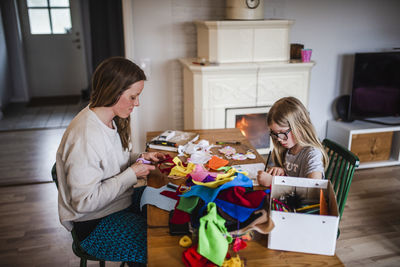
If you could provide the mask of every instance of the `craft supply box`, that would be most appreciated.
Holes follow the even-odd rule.
[[[293,177],[277,176],[273,179],[271,190],[271,206],[273,198],[279,199],[281,195],[295,191],[298,194],[305,199],[314,199],[319,202],[320,196],[320,189],[323,189],[324,195],[328,203],[328,215],[311,214],[288,212],[271,210],[271,218],[275,225],[274,229],[268,234],[268,248],[273,249],[326,255],[334,255],[335,251],[339,220],[339,216],[336,199],[332,186],[329,180],[323,180]]]

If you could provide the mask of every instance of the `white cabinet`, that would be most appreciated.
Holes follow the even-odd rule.
[[[392,139],[386,142],[391,142],[390,149],[389,159],[380,161],[362,162],[360,159],[360,164],[359,168],[369,168],[385,166],[398,165],[400,164],[400,126],[390,126],[366,122],[362,121],[344,122],[335,121],[331,120],[332,121],[328,121],[327,132],[327,138],[332,140],[351,150],[353,137],[360,134],[371,134],[375,133],[377,134],[387,132],[393,132],[393,136]]]
[[[289,32],[294,21],[290,20],[226,20],[224,21],[196,21],[197,31],[197,42],[198,52],[197,56],[211,62],[225,63],[246,62],[283,61],[289,60],[289,52],[290,48],[289,41]]]

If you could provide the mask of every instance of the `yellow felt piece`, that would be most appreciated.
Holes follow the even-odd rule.
[[[211,188],[215,188],[223,184],[233,180],[236,176],[235,177],[236,172],[242,173],[243,174],[247,176],[248,174],[247,172],[239,171],[234,168],[232,168],[226,173],[222,174],[218,174],[215,181],[203,183],[204,182],[200,182],[193,180],[192,181],[194,184],[199,185],[205,186]]]
[[[237,256],[233,257],[232,256],[229,260],[225,259],[222,265],[222,267],[240,267],[244,266],[244,264],[241,260],[238,254]]]
[[[173,160],[173,161],[176,165],[171,170],[169,174],[171,176],[179,176],[184,177],[188,174],[192,172],[195,168],[196,165],[190,162],[188,163],[187,167],[183,166],[183,164],[179,157],[175,157]]]
[[[232,177],[223,178],[210,182],[205,182],[207,183],[200,182],[193,180],[192,181],[194,184],[199,185],[205,186],[211,188],[215,188],[234,179],[236,177],[234,176],[230,176]]]
[[[231,176],[235,175],[236,172],[241,173],[247,176],[248,176],[248,173],[244,171],[238,171],[238,170],[234,168],[230,168],[232,169],[229,169],[226,173],[220,174],[217,175],[216,180],[230,177]]]

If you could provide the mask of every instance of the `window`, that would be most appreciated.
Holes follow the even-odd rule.
[[[31,34],[66,34],[70,32],[72,27],[71,23],[70,6],[69,0],[26,0],[27,4]]]

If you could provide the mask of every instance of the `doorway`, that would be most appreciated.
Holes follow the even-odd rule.
[[[65,96],[80,95],[82,90],[88,88],[88,79],[84,43],[84,37],[82,33],[82,23],[80,5],[79,0],[18,0],[22,34],[24,43],[24,48],[26,59],[26,68],[28,76],[29,92],[30,98]]]

